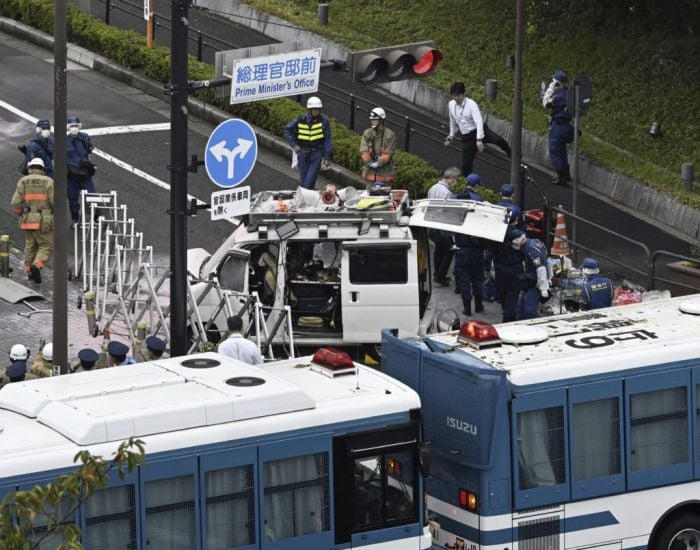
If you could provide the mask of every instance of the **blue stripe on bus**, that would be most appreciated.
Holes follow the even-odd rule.
[[[478,529],[461,523],[441,514],[436,514],[436,520],[442,528],[462,538],[485,545],[495,545],[509,543],[518,539],[517,529],[511,528],[499,529],[491,531],[482,531],[480,540]],[[610,511],[605,511],[567,518],[560,521],[560,533],[579,531],[619,524],[619,522]]]

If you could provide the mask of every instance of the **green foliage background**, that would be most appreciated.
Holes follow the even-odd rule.
[[[696,0],[617,0],[608,3],[597,0],[525,0],[525,24],[523,80],[524,126],[544,136],[548,115],[539,103],[540,81],[549,79],[555,69],[565,69],[571,77],[583,73],[593,81],[594,104],[582,120],[582,151],[587,157],[676,197],[680,201],[700,208],[700,190],[691,195],[680,190],[680,164],[691,161],[700,172],[700,50],[700,3]],[[444,60],[429,83],[446,91],[454,80],[465,80],[470,95],[501,118],[512,118],[513,71],[505,66],[506,56],[514,52],[515,30],[515,0],[329,0],[329,26],[318,26],[317,0],[244,0],[249,5],[291,21],[356,50],[433,39],[444,54]],[[490,107],[485,100],[484,85],[487,78],[497,78],[500,95]],[[664,137],[654,140],[648,133],[653,120],[660,122]]]

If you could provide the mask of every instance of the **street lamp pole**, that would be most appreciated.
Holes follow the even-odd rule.
[[[524,24],[523,20],[524,16],[523,0],[516,0],[516,22],[515,55],[514,96],[513,103],[512,122],[511,165],[510,178],[514,188],[514,199],[516,204],[524,208],[524,195],[523,182],[521,178],[522,136],[522,91],[523,59],[523,28]]]
[[[67,243],[68,239],[66,187],[67,183],[66,165],[67,147],[66,127],[67,113],[67,41],[66,18],[66,2],[58,0],[55,4],[54,19],[54,152],[54,198],[53,213],[54,217],[53,284],[53,307],[52,320],[53,364],[60,368],[60,374],[67,374],[69,370],[68,360],[67,307]]]
[[[171,97],[171,156],[169,168],[171,172],[171,200],[169,213],[171,217],[170,256],[171,285],[170,310],[170,347],[172,356],[181,356],[187,353],[187,316],[186,261],[187,239],[187,186],[188,168],[187,164],[188,148],[187,140],[188,126],[187,112],[188,86],[188,0],[173,0],[171,4],[171,79],[169,90]]]

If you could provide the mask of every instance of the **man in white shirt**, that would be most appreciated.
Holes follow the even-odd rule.
[[[473,172],[473,164],[477,150],[481,153],[484,149],[484,125],[482,115],[476,102],[465,96],[465,86],[463,82],[456,82],[451,86],[450,91],[452,99],[448,104],[450,127],[450,132],[446,139],[446,144],[457,138],[462,144],[462,175],[466,176]]]
[[[263,364],[263,359],[261,354],[256,344],[244,337],[241,333],[243,326],[242,319],[238,316],[232,316],[227,319],[228,330],[230,334],[228,338],[218,345],[218,353],[252,365]]]

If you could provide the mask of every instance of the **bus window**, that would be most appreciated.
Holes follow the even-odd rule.
[[[115,548],[135,549],[137,540],[135,489],[133,484],[102,489],[97,491],[84,504],[86,528],[83,534],[85,548],[100,550]]]
[[[269,461],[264,463],[265,540],[271,541],[330,531],[329,475],[328,452],[313,454]]]
[[[196,546],[194,487],[193,474],[183,476],[147,481],[145,487],[146,525],[147,529],[146,540],[149,550],[190,550]]]
[[[252,464],[232,468],[209,471],[205,473],[206,507],[206,548],[209,550],[234,548],[256,544],[253,469]]]
[[[573,464],[573,479],[576,481],[621,474],[620,421],[619,411],[620,401],[618,397],[611,398],[581,403],[577,403],[573,406],[572,435],[574,442],[572,458]]]
[[[351,251],[349,258],[350,262],[349,269],[349,279],[352,284],[405,284],[408,280],[407,255],[407,249],[398,247],[392,248],[382,246],[375,248],[360,248]]]
[[[635,471],[674,465],[688,461],[688,428],[687,387],[676,387],[632,395],[630,399],[631,415],[630,421],[631,463],[631,470]]]
[[[551,407],[549,408],[525,412],[517,414],[518,422],[518,433],[520,450],[519,471],[519,490],[525,490],[545,486],[557,485],[565,482],[565,441],[563,407]]]

